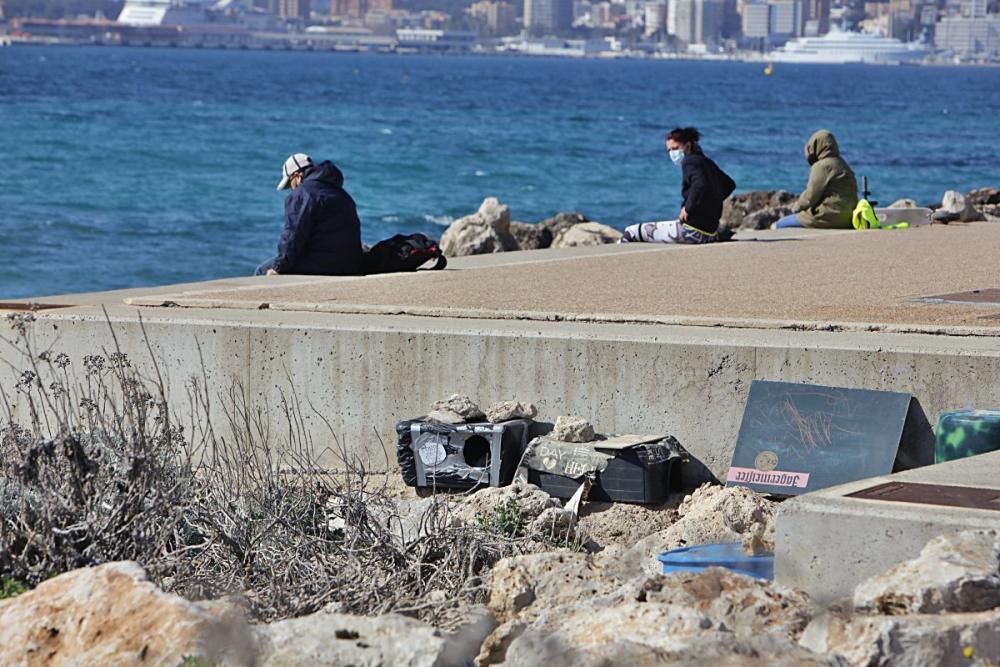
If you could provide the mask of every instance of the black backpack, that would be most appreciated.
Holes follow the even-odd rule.
[[[415,271],[432,259],[436,262],[429,270],[438,270],[446,268],[447,260],[436,242],[422,233],[406,235],[399,234],[379,242],[364,255],[364,271],[365,275],[384,273]]]

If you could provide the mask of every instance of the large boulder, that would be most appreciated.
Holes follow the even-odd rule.
[[[248,624],[242,608],[226,601],[192,602],[164,592],[148,580],[138,563],[118,562],[77,570],[47,580],[33,590],[11,599],[0,601],[0,665],[26,667],[92,665],[171,667],[188,664],[245,667],[441,667],[464,665],[477,653],[481,640],[496,624],[491,620],[471,643],[460,637],[444,637],[434,628],[417,620],[399,615],[364,617],[324,612],[294,619],[253,626]]]
[[[615,243],[622,237],[621,232],[609,226],[596,222],[583,222],[565,228],[556,235],[552,242],[551,247],[556,248],[586,246],[596,246]]]
[[[994,611],[960,614],[940,614],[901,616],[874,616],[854,615],[845,617],[826,614],[814,618],[800,639],[800,646],[815,652],[844,658],[849,665],[908,667],[975,665],[987,666],[994,663],[983,661],[1000,657],[1000,615]]]
[[[593,665],[619,664],[638,665],[686,664],[759,665],[843,665],[839,659],[821,657],[795,644],[811,617],[808,599],[802,594],[775,588],[772,584],[717,568],[695,574],[679,573],[665,576],[635,577],[610,592],[604,592],[613,581],[606,573],[588,571],[584,562],[567,560],[561,577],[548,574],[546,587],[523,571],[518,593],[532,592],[537,598],[510,627],[518,627],[516,632],[508,634],[502,664],[510,666]],[[490,662],[481,659],[479,664],[499,664],[497,651]],[[547,589],[553,592],[539,597],[537,591]],[[580,572],[579,584],[572,574]],[[538,608],[533,617],[526,612]]]
[[[0,665],[29,667],[47,665],[182,665],[186,656],[198,658],[201,664],[254,665],[255,642],[241,609],[222,601],[197,603],[164,592],[148,580],[142,568],[134,562],[118,562],[73,571],[47,580],[34,589],[12,599],[0,600]]]
[[[796,198],[795,194],[781,190],[771,191],[752,191],[733,195],[725,200],[719,227],[732,230],[740,228],[745,224],[752,225],[764,224],[765,220],[780,211],[789,210]],[[775,209],[769,215],[750,218],[752,214],[770,209]],[[778,219],[774,217],[767,225]]]
[[[968,192],[965,196],[968,202],[977,207],[984,205],[1000,205],[1000,188],[992,187],[983,187]]]
[[[578,212],[560,212],[554,216],[546,219],[538,223],[538,227],[548,230],[553,240],[561,232],[570,227],[579,224],[590,221],[586,215]]]
[[[941,210],[959,214],[959,221],[965,222],[986,220],[981,212],[977,210],[965,195],[953,190],[945,191],[942,201]]]
[[[551,246],[554,236],[552,230],[548,227],[538,224],[533,224],[514,221],[510,223],[510,232],[517,241],[520,249],[522,250],[543,249]]]
[[[441,667],[445,663],[440,659],[446,650],[446,639],[434,628],[420,621],[396,614],[368,617],[321,612],[307,616],[256,627],[259,654],[255,666],[260,667],[341,667],[345,665],[360,667]]]
[[[624,555],[623,562],[635,563],[650,575],[659,571],[660,565],[656,558],[660,552],[681,547],[713,543],[744,542],[744,536],[765,536],[773,533],[776,503],[745,487],[727,487],[705,484],[683,500],[678,510],[680,517],[673,525],[641,540]]]
[[[974,206],[984,216],[987,221],[996,222],[1000,222],[1000,189],[993,187],[983,187],[971,191],[965,195],[968,202]]]
[[[951,612],[978,612],[1000,607],[1000,533],[996,530],[980,530],[940,536],[930,541],[922,550],[918,558],[897,564],[884,573],[862,583],[854,590],[854,605],[859,610],[891,615],[906,614],[929,614]]]
[[[785,206],[779,206],[775,207],[767,207],[751,213],[744,217],[739,227],[743,229],[757,230],[770,228],[771,225],[783,217],[790,215],[792,211],[791,207]]]
[[[488,407],[486,411],[486,417],[489,422],[496,423],[517,419],[534,419],[538,414],[538,410],[534,403],[510,400],[495,403]]]
[[[510,212],[508,206],[499,202],[496,198],[491,197],[484,200],[477,212],[454,221],[443,234],[439,245],[446,256],[459,256],[494,253],[519,249],[518,243],[510,231]]]
[[[911,198],[901,198],[889,204],[886,208],[893,209],[901,209],[916,208],[920,206],[917,201]]]
[[[581,417],[564,415],[557,417],[554,427],[549,437],[559,441],[575,443],[589,442],[595,440],[595,431],[593,425],[587,420]]]
[[[481,519],[488,519],[496,515],[496,510],[514,506],[520,514],[519,519],[525,528],[540,516],[545,509],[552,507],[561,507],[560,502],[533,484],[514,483],[504,487],[489,487],[481,489],[456,504],[452,511],[452,515],[456,520],[467,523],[476,523]]]
[[[435,402],[427,416],[429,420],[447,424],[455,424],[484,419],[485,415],[479,406],[470,398],[466,395],[460,394],[455,394],[447,399]]]

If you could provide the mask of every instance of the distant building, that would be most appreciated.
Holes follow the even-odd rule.
[[[645,26],[644,33],[646,37],[651,36],[666,28],[667,4],[658,2],[656,3],[647,3],[644,8],[644,22]]]
[[[965,18],[983,18],[987,16],[988,3],[987,0],[962,0],[961,5],[961,15]]]
[[[402,47],[426,51],[467,51],[476,45],[477,33],[471,32],[416,28],[398,29],[396,35],[398,45]]]
[[[554,34],[568,30],[572,26],[573,12],[573,0],[524,0],[524,28],[531,34]]]
[[[310,0],[279,0],[278,6],[279,10],[279,16],[285,19],[301,20],[305,21],[309,19],[311,9]]]
[[[799,28],[801,20],[801,0],[758,0],[744,4],[742,18],[742,32],[745,39],[755,40],[763,45],[782,44],[790,39],[800,35]]]
[[[802,35],[802,0],[772,0],[768,3],[770,8],[769,21],[769,39],[773,42],[781,42]]]
[[[723,17],[723,0],[676,0],[676,16],[674,25],[675,35],[678,39],[690,45],[694,44],[705,45],[717,42],[721,33]]]
[[[754,2],[745,4],[743,8],[742,19],[742,31],[744,38],[767,41],[770,34],[770,5],[765,2]]]
[[[828,33],[830,29],[830,17],[831,5],[830,0],[804,0],[801,7],[801,27],[798,29],[797,34],[811,36],[822,35]]]
[[[494,36],[510,35],[517,31],[517,15],[515,6],[504,1],[482,0],[470,6],[468,10],[469,14],[482,20],[485,24],[487,34]]]
[[[944,18],[937,24],[934,37],[934,43],[937,48],[965,57],[988,58],[995,59],[1000,58],[1000,14],[976,18],[950,17]]]
[[[331,16],[350,18],[362,18],[371,13],[379,13],[386,14],[391,13],[394,9],[394,4],[393,0],[331,0],[330,5],[330,12]]]

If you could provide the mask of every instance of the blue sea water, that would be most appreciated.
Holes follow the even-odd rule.
[[[778,65],[773,76],[765,77],[759,64],[658,61],[549,60],[506,57],[456,57],[75,47],[15,47],[0,49],[0,297],[20,297],[197,280],[246,274],[273,253],[282,222],[282,194],[274,190],[286,154],[298,151],[335,161],[346,174],[346,186],[358,203],[366,241],[372,242],[403,230],[440,234],[448,220],[474,211],[486,195],[510,204],[514,220],[537,221],[560,211],[575,210],[614,226],[677,215],[681,175],[665,155],[661,137],[674,125],[695,125],[704,131],[704,150],[738,181],[738,190],[804,188],[807,169],[801,147],[811,132],[823,126],[834,132],[855,172],[869,177],[875,198],[886,202],[905,195],[926,202],[939,201],[944,190],[1000,184],[1000,69]]]

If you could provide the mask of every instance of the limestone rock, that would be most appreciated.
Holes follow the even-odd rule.
[[[427,416],[429,420],[450,424],[454,424],[485,419],[485,415],[476,403],[466,395],[460,394],[454,394],[448,399],[435,402]]]
[[[133,562],[117,562],[73,571],[45,581],[33,590],[11,599],[0,601],[0,665],[38,666],[45,665],[158,665],[173,667],[182,663],[184,656],[197,657],[206,664],[252,665],[256,651],[252,634],[240,608],[222,601],[195,603],[162,591],[148,579],[140,566]]]
[[[551,218],[546,219],[537,224],[540,227],[546,229],[551,233],[552,240],[563,231],[569,227],[586,222],[591,221],[584,214],[577,212],[561,212]]]
[[[910,198],[901,198],[888,205],[886,208],[892,209],[909,208],[916,208],[920,205],[914,200]]]
[[[510,214],[508,206],[500,203],[496,198],[491,197],[484,200],[477,212],[454,221],[443,234],[439,244],[445,255],[449,257],[493,253],[519,249],[517,241],[510,231]]]
[[[597,566],[594,558],[588,554],[556,552],[545,552],[503,559],[496,564],[491,572],[488,608],[502,624],[515,620],[527,622],[548,614],[561,605],[572,605],[581,600],[590,600],[598,594],[609,594],[621,586],[621,582]]]
[[[590,422],[580,417],[570,416],[559,416],[556,420],[553,431],[549,435],[549,437],[566,442],[589,442],[594,440],[595,436],[594,428]]]
[[[803,594],[776,589],[771,583],[733,574],[718,567],[699,574],[636,577],[609,594],[596,590],[593,575],[580,568],[585,587],[574,596],[567,590],[575,587],[572,576],[549,579],[555,595],[537,596],[528,610],[541,610],[509,643],[503,665],[594,665],[609,664],[638,665],[689,664],[825,665],[844,664],[838,659],[821,657],[795,644],[811,617],[808,600]],[[572,574],[572,565],[581,565],[570,560],[562,569]],[[761,658],[760,662],[744,662],[748,656]],[[527,622],[526,611],[517,620]]]
[[[826,614],[814,618],[801,637],[800,645],[815,652],[842,656],[850,665],[908,667],[927,667],[931,665],[986,665],[990,663],[970,660],[962,654],[967,647],[973,649],[973,657],[992,659],[1000,654],[1000,615],[995,610],[975,613],[898,616],[855,616],[847,618]]]
[[[658,572],[661,567],[655,557],[662,551],[687,546],[720,542],[741,542],[744,534],[752,531],[773,532],[776,503],[745,487],[724,487],[705,484],[683,500],[678,510],[680,518],[667,529],[653,534],[641,540],[626,553],[625,560],[630,563],[635,558],[644,571],[652,574]],[[763,528],[754,527],[762,523]]]
[[[559,501],[534,485],[516,483],[503,487],[489,487],[481,489],[464,499],[453,508],[453,516],[456,520],[468,523],[476,523],[479,517],[489,517],[496,509],[514,501],[520,509],[521,515],[525,526],[529,525],[546,509],[552,507],[561,507]]]
[[[949,190],[944,193],[941,209],[954,213],[959,214],[959,220],[963,222],[985,220],[984,216],[978,211],[966,197],[957,191]]]
[[[940,536],[930,541],[922,550],[918,558],[897,564],[884,573],[862,583],[855,589],[854,602],[856,609],[891,615],[906,614],[929,614],[949,612],[978,612],[1000,607],[1000,533],[996,530],[980,530]]]
[[[514,419],[534,419],[538,414],[538,408],[533,404],[528,402],[516,401],[501,401],[490,406],[486,411],[486,416],[487,420],[493,423],[497,423]]]
[[[446,647],[446,640],[432,627],[417,620],[396,614],[368,617],[321,612],[307,616],[256,627],[258,642],[261,647],[257,663],[258,667],[339,667],[346,665],[361,667],[438,667],[443,663],[439,659]]]
[[[968,202],[977,207],[984,205],[1000,205],[1000,188],[992,187],[983,187],[968,192],[965,196]]]
[[[510,231],[512,235],[517,241],[520,249],[523,250],[542,249],[550,247],[554,238],[552,230],[548,227],[538,224],[534,224],[512,221],[510,224]]]
[[[734,230],[739,228],[747,221],[753,224],[758,224],[759,220],[753,219],[747,220],[750,214],[769,209],[781,208],[790,210],[791,205],[796,200],[796,196],[789,192],[781,190],[773,191],[754,191],[737,194],[725,200],[719,228]]]
[[[551,247],[556,248],[605,245],[617,242],[621,237],[621,232],[614,228],[597,222],[583,222],[568,227],[559,232],[552,241]]]
[[[779,206],[775,207],[768,207],[751,213],[744,217],[739,226],[742,229],[759,230],[768,228],[779,219],[792,213],[792,209],[787,206]]]

